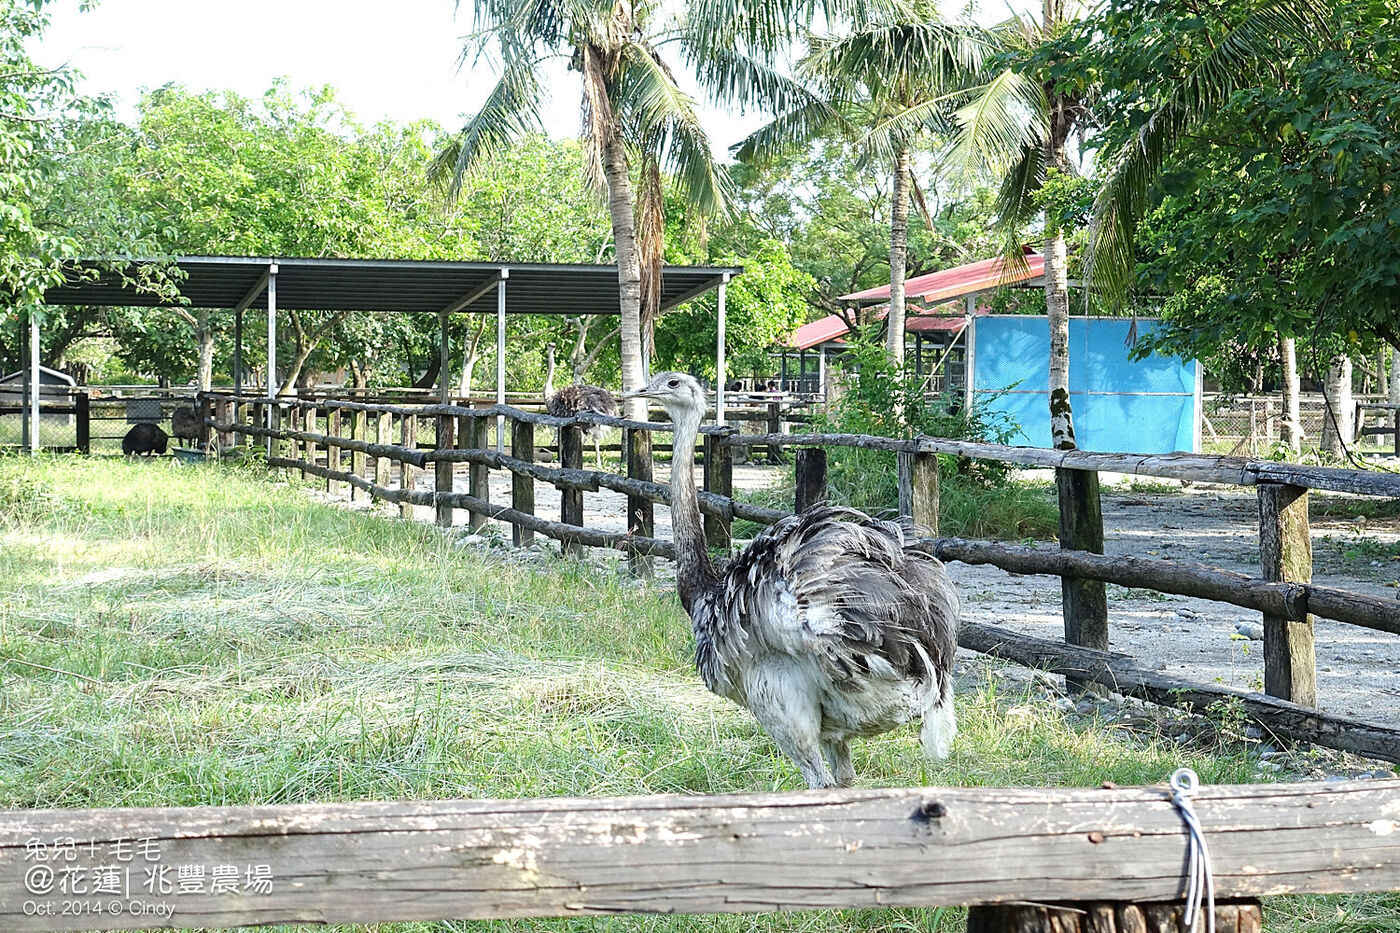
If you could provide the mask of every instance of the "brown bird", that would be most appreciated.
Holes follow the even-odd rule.
[[[543,392],[546,410],[552,416],[563,418],[573,418],[581,412],[589,412],[616,417],[620,410],[616,399],[611,392],[601,387],[583,384],[573,384],[565,386],[555,393],[553,389],[556,345],[552,342],[547,345],[547,372]],[[602,469],[600,441],[605,426],[592,425],[584,429],[583,434],[594,442],[597,467]]]

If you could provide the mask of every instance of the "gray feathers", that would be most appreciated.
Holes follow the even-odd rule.
[[[956,731],[951,684],[960,602],[940,562],[912,546],[912,531],[898,523],[878,521],[854,510],[819,506],[782,520],[761,534],[728,565],[717,571],[708,560],[691,464],[706,399],[696,380],[684,374],[666,371],[633,395],[659,401],[675,424],[671,486],[671,512],[681,599],[692,620],[698,671],[709,689],[748,708],[781,750],[796,763],[811,788],[854,782],[848,739],[882,733],[917,718],[922,720],[921,743],[931,761],[947,757]]]
[[[905,549],[906,531],[895,523],[878,521],[850,509],[816,507],[768,528],[726,568],[716,586],[700,600],[693,618],[697,647],[697,666],[708,687],[724,696],[735,691],[736,672],[752,654],[769,650],[810,652],[835,688],[869,681],[873,676],[915,680],[939,691],[950,685],[959,603],[940,562],[923,552]]]

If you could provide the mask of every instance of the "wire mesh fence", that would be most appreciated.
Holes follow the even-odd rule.
[[[1213,453],[1254,456],[1266,451],[1281,439],[1284,414],[1280,396],[1244,396],[1206,395],[1203,400],[1202,437],[1206,450]],[[1356,410],[1354,414],[1355,436],[1349,440],[1358,452],[1381,453],[1394,450],[1394,413],[1365,408],[1368,403],[1384,403],[1385,397],[1357,395],[1355,399]],[[1306,394],[1300,397],[1300,420],[1305,446],[1316,445],[1321,437],[1327,412],[1327,400],[1320,394]]]

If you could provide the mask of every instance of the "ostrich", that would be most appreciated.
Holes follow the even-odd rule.
[[[555,344],[551,342],[547,346],[548,367],[543,392],[547,412],[554,417],[571,418],[584,411],[616,417],[619,413],[618,401],[606,388],[583,384],[571,384],[560,389],[556,394],[553,390],[553,380],[555,369]],[[604,429],[602,425],[591,425],[584,430],[584,434],[594,442],[597,467],[602,469],[600,441]]]
[[[922,718],[921,745],[930,761],[946,758],[956,732],[951,678],[960,602],[939,560],[912,548],[907,529],[848,509],[817,505],[764,531],[726,567],[715,569],[708,557],[691,463],[707,399],[692,377],[668,371],[627,397],[651,398],[664,407],[674,421],[671,509],[680,598],[694,625],[697,668],[708,689],[749,709],[782,752],[795,762],[810,787],[849,786],[855,777],[848,746],[850,737],[878,735],[917,717]]]

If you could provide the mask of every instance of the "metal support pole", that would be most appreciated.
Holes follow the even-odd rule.
[[[270,430],[274,427],[274,409],[273,400],[276,394],[276,271],[270,271],[267,280],[267,339],[266,396],[269,400],[264,413],[265,422],[264,427]],[[266,444],[267,455],[271,457],[273,453],[274,440],[269,434]]]
[[[725,425],[725,402],[726,354],[726,292],[730,274],[723,273],[718,289],[716,393],[716,425]]]
[[[40,393],[41,381],[40,358],[40,331],[37,313],[31,308],[29,315],[30,358],[29,399],[29,452],[36,455],[40,448]]]
[[[505,351],[506,329],[506,282],[510,271],[503,267],[500,271],[500,279],[497,286],[497,387],[496,400],[498,405],[505,405],[505,376],[506,370]],[[498,452],[504,453],[504,416],[497,415],[496,448]]]
[[[440,341],[439,401],[445,405],[449,400],[449,391],[448,380],[450,365],[450,357],[448,337],[448,324],[449,316],[447,310],[439,311]]]
[[[240,310],[235,313],[233,372],[234,395],[241,395],[244,378],[243,337],[243,312]]]

